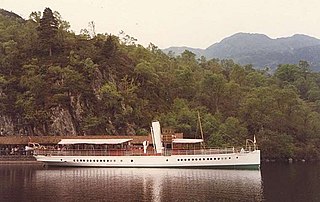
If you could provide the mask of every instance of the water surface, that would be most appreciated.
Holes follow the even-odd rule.
[[[263,165],[261,171],[255,170],[226,170],[204,169],[157,169],[127,168],[44,168],[40,166],[22,165],[0,165],[0,201],[120,201],[161,201],[165,202],[170,201],[320,201],[320,178],[319,165],[299,164],[287,165],[289,164],[269,164]]]

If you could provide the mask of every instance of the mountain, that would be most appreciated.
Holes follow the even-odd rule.
[[[180,47],[171,47],[167,49],[164,50],[164,52],[166,52],[168,54],[180,55],[182,53],[186,50],[187,50],[192,52],[198,56],[204,55],[204,49],[196,48],[191,48],[189,47],[184,46]]]
[[[278,66],[277,65],[286,63],[297,64],[300,60],[304,60],[308,61],[312,69],[320,71],[320,40],[306,35],[298,34],[288,37],[273,39],[263,34],[238,33],[224,39],[220,42],[212,45],[205,49],[195,49],[187,47],[172,47],[162,50],[166,53],[173,52],[177,55],[181,54],[184,50],[188,50],[194,53],[199,57],[204,56],[208,59],[216,58],[223,59],[232,59],[241,65],[250,64],[257,68],[271,67],[269,68],[274,69]]]
[[[22,17],[14,13],[0,8],[0,15],[10,18],[15,19],[21,21],[25,21]]]

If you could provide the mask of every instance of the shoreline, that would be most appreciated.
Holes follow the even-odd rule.
[[[31,155],[1,155],[0,158],[0,165],[7,164],[27,164],[40,165],[43,163],[41,162],[36,161],[36,159]]]
[[[36,165],[43,165],[43,163],[41,162],[30,160],[31,161],[27,160],[0,160],[0,165],[7,164],[21,164]]]

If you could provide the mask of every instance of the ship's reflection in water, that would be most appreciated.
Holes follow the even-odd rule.
[[[41,200],[51,201],[55,201],[59,200],[64,201],[86,201],[90,200],[105,201],[206,201],[259,201],[263,200],[261,175],[260,171],[254,170],[225,170],[203,169],[164,169],[104,168],[57,168],[53,169],[51,168],[47,170],[36,170],[33,178],[30,183],[33,183],[33,190],[37,192],[34,197],[41,195]]]

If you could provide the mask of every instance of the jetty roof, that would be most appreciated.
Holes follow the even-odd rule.
[[[61,141],[57,144],[120,144],[134,140],[132,139],[61,139]]]
[[[201,139],[173,139],[173,143],[179,143],[188,144],[189,143],[190,144],[201,143],[204,141]]]

